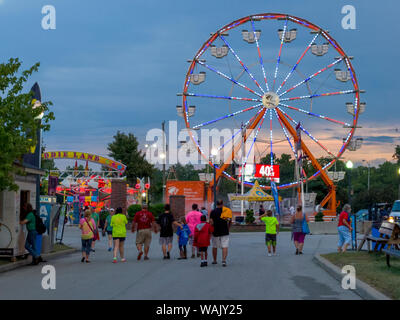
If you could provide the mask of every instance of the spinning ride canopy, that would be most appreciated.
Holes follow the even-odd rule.
[[[259,181],[255,181],[254,185],[251,190],[244,194],[243,196],[239,195],[238,196],[234,195],[230,196],[229,199],[230,201],[237,200],[242,200],[250,202],[259,202],[274,201],[274,198],[270,195],[263,191],[258,182]],[[279,197],[280,202],[281,201],[281,197]]]
[[[355,73],[349,57],[327,31],[303,19],[285,14],[268,13],[248,16],[228,24],[216,32],[203,44],[194,57],[187,73],[182,94],[183,114],[187,130],[200,155],[212,166],[216,166],[216,179],[222,176],[237,181],[227,170],[233,160],[245,167],[248,162],[252,161],[251,151],[264,140],[262,147],[271,154],[270,165],[274,165],[274,155],[281,153],[289,153],[297,160],[296,144],[312,163],[314,171],[308,173],[307,181],[320,176],[333,194],[335,187],[326,172],[346,150],[357,128],[360,106],[360,91]],[[211,129],[235,128],[229,139],[211,147],[218,150],[220,162],[211,162],[210,157],[211,149],[209,141],[199,141],[196,129]],[[300,184],[296,178],[291,181],[284,181],[276,188],[283,189],[294,187]],[[352,114],[346,112],[346,105],[350,100],[353,107]],[[193,103],[196,107],[196,114],[189,114],[189,110]],[[242,154],[242,144],[247,143],[251,146]],[[261,185],[261,188],[270,189],[270,186]],[[244,183],[249,186],[254,185],[249,182]],[[334,195],[332,203],[336,202]]]

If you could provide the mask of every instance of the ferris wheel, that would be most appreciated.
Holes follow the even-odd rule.
[[[298,160],[298,148],[312,164],[314,172],[309,173],[304,180],[309,181],[320,176],[329,189],[329,193],[321,204],[330,204],[330,209],[336,209],[336,199],[335,186],[326,172],[345,151],[355,133],[360,112],[360,91],[351,59],[339,44],[327,31],[308,21],[294,16],[283,14],[267,13],[247,16],[226,25],[211,35],[196,53],[187,72],[182,93],[183,116],[186,128],[199,153],[208,163],[216,168],[216,178],[223,176],[231,180],[238,180],[226,170],[233,161],[240,163],[243,168],[253,160],[251,155],[257,143],[270,153],[270,165],[274,165],[274,155],[285,153],[290,154]],[[212,163],[210,159],[211,148],[209,141],[200,141],[197,132],[201,129],[221,129],[234,128],[230,138],[212,146],[219,154],[219,163]],[[286,189],[298,186],[300,180],[293,178],[293,181],[278,184],[277,189]],[[245,185],[252,186],[251,181],[244,181]],[[266,189],[270,189],[269,185],[262,185]],[[196,113],[191,112],[194,104]],[[243,152],[244,143],[248,148]]]

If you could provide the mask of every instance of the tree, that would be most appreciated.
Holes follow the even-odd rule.
[[[397,145],[395,148],[395,152],[393,156],[394,159],[397,160],[397,164],[400,164],[400,145]]]
[[[127,178],[127,182],[132,186],[136,184],[136,178],[148,177],[152,177],[154,170],[153,165],[146,161],[145,157],[145,153],[138,149],[139,144],[136,137],[132,133],[126,134],[119,131],[114,137],[114,141],[108,144],[109,157],[110,156],[116,160],[121,162],[127,166],[125,173]]]
[[[20,72],[21,64],[18,58],[12,58],[6,63],[0,64],[0,143],[1,147],[0,160],[0,191],[7,190],[18,190],[18,186],[14,183],[14,174],[22,174],[20,167],[16,164],[22,164],[23,155],[29,153],[30,149],[36,146],[37,140],[36,132],[39,128],[45,131],[50,129],[49,121],[54,120],[54,116],[53,112],[49,112],[49,106],[53,104],[50,102],[42,102],[40,106],[35,106],[32,104],[33,92],[23,93],[24,85],[32,74],[38,71],[40,64],[37,63],[27,70]],[[43,117],[41,122],[36,120],[43,112]]]

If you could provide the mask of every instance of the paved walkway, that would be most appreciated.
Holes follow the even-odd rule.
[[[312,258],[315,253],[331,252],[335,250],[337,237],[328,235],[315,235],[307,237],[303,256],[294,256],[294,247],[290,240],[291,232],[282,232],[278,238],[278,257],[267,257],[263,233],[232,233],[227,267],[223,268],[220,263],[221,257],[219,251],[219,264],[200,268],[200,259],[176,260],[179,255],[175,237],[171,260],[162,260],[162,255],[158,240],[159,234],[153,236],[153,240],[148,261],[136,261],[137,252],[134,243],[135,235],[129,232],[125,248],[128,262],[112,264],[112,254],[106,251],[106,242],[103,237],[96,245],[96,252],[91,256],[92,264],[80,263],[80,252],[52,260],[48,263],[56,267],[56,290],[43,290],[41,286],[42,277],[41,266],[26,266],[0,275],[0,300],[9,299],[171,299],[251,299],[360,299],[355,293],[342,289],[339,282],[335,280],[313,262]],[[67,227],[64,243],[78,248],[80,244],[80,235],[77,227]]]

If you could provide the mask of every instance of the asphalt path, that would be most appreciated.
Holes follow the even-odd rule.
[[[230,237],[230,245],[226,268],[222,267],[220,250],[217,265],[211,265],[211,248],[209,248],[209,267],[200,268],[200,259],[176,260],[179,256],[176,237],[170,260],[163,260],[160,245],[158,244],[159,234],[154,234],[148,261],[137,261],[137,251],[134,243],[135,234],[128,232],[125,248],[127,262],[112,264],[112,253],[108,252],[105,237],[96,243],[96,252],[92,254],[90,264],[80,262],[81,256],[80,252],[53,259],[46,263],[35,266],[26,266],[0,274],[0,300],[13,299],[134,299],[164,300],[185,299],[193,300],[212,299],[234,300],[243,299],[249,300],[282,299],[288,300],[299,299],[361,299],[354,292],[342,289],[341,284],[329,275],[312,261],[314,254],[335,251],[337,239],[336,235],[307,235],[303,255],[295,255],[290,232],[282,232],[278,235],[277,256],[267,257],[263,233],[232,233]],[[54,266],[56,271],[56,290],[44,290],[41,285],[43,277],[42,267],[47,264]],[[66,227],[64,243],[76,248],[80,248],[80,233],[77,227]]]

